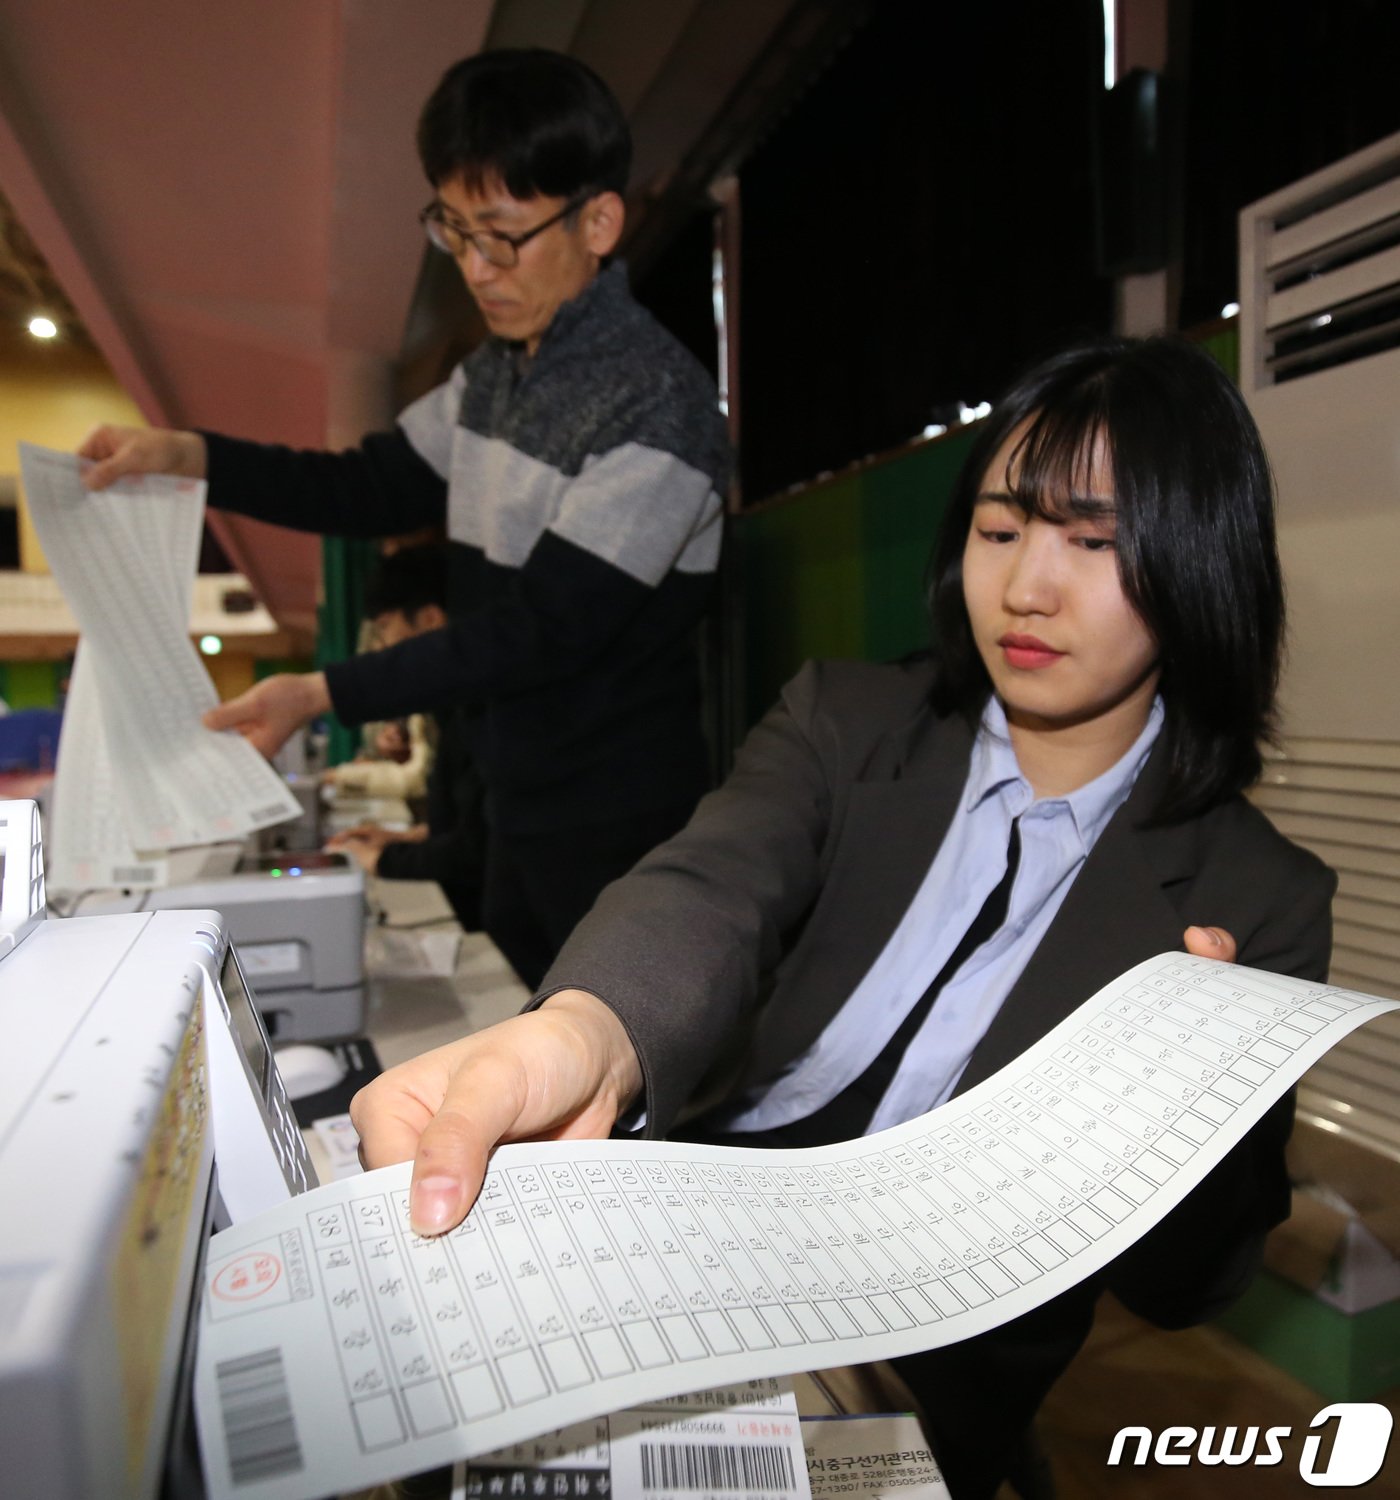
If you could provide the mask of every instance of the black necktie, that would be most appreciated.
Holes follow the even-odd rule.
[[[990,894],[952,954],[880,1052],[856,1080],[812,1114],[780,1128],[784,1146],[809,1147],[857,1138],[867,1131],[873,1115],[893,1079],[906,1050],[924,1022],[941,990],[982,943],[998,931],[1005,921],[1020,854],[1019,820],[1013,820],[1008,844],[1006,873]]]

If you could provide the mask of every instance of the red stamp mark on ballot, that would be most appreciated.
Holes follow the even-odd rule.
[[[256,1299],[273,1289],[281,1279],[283,1268],[279,1257],[269,1252],[248,1252],[236,1257],[218,1271],[214,1278],[211,1289],[214,1296],[228,1302],[242,1303]]]

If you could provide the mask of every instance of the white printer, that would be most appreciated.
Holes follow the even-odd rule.
[[[169,886],[126,893],[105,890],[85,897],[78,908],[85,914],[148,911],[212,909],[223,914],[230,940],[237,945],[243,969],[256,990],[265,1027],[277,1042],[327,1040],[363,1034],[367,991],[363,969],[365,892],[364,872],[346,854],[324,851],[244,853],[236,845],[174,852]]]
[[[7,1494],[75,1500],[139,1500],[201,1494],[187,1401],[199,1268],[210,1228],[238,1221],[316,1183],[223,917],[213,911],[154,911],[46,920],[37,811],[30,802],[0,803],[0,1020],[7,1043],[0,1051],[0,1198],[6,1217],[0,1236],[0,1474]]]
[[[363,870],[347,855],[333,851],[310,851],[243,855],[231,872],[143,893],[145,910],[211,908],[222,913],[248,979],[255,987],[263,1020],[276,1042],[325,1040],[363,1034],[365,1016],[364,939],[365,887]]]

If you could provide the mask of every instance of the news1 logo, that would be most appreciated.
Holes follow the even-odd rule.
[[[1374,1403],[1334,1403],[1324,1408],[1314,1416],[1302,1445],[1298,1471],[1308,1486],[1352,1489],[1369,1482],[1380,1472],[1390,1441],[1394,1417],[1387,1407]],[[1126,1463],[1144,1467],[1150,1455],[1159,1465],[1278,1465],[1285,1459],[1284,1445],[1294,1436],[1289,1426],[1237,1428],[1170,1426],[1155,1435],[1146,1427],[1128,1426],[1115,1433],[1107,1462],[1110,1467]],[[1327,1427],[1335,1423],[1331,1448],[1325,1459],[1320,1456]]]

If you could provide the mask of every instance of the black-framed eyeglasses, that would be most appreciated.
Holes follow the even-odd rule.
[[[470,230],[447,216],[447,209],[436,199],[420,212],[419,219],[432,247],[459,260],[470,244],[491,265],[505,270],[518,265],[520,247],[583,206],[594,194],[591,188],[572,197],[555,213],[530,229],[518,234],[488,229]]]

